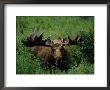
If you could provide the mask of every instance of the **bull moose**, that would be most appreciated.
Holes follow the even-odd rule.
[[[28,37],[27,38],[22,40],[23,45],[28,46],[26,47],[31,47],[32,49],[32,53],[36,56],[42,58],[43,61],[44,59],[44,63],[46,67],[50,67],[55,66],[59,68],[65,68],[67,67],[68,57],[69,53],[67,48],[66,47],[70,45],[77,45],[81,42],[82,38],[81,36],[77,35],[75,39],[72,40],[69,36],[61,39],[60,37],[54,40],[52,40],[49,38],[43,39],[43,33],[40,35],[32,34]]]

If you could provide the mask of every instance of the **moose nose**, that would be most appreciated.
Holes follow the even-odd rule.
[[[59,66],[62,62],[62,57],[56,57],[56,65]]]

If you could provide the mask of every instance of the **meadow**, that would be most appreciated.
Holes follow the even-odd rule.
[[[16,74],[88,74],[94,74],[94,17],[92,16],[16,16]],[[68,62],[69,67],[67,71],[62,71],[58,69],[52,69],[52,72],[50,73],[50,71],[49,69],[45,70],[40,59],[40,58],[33,56],[32,52],[31,54],[31,49],[32,48],[23,46],[21,40],[32,34],[33,31],[40,33],[44,32],[44,38],[48,38],[50,35],[51,39],[55,39],[59,37],[64,38],[62,37],[69,36],[72,38],[76,37],[77,34],[81,31],[83,31],[82,36],[83,34],[84,41],[85,42],[80,45],[73,45],[68,47],[70,53]]]

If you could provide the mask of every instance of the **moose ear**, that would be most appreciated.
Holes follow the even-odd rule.
[[[69,41],[68,37],[66,37],[62,39],[62,43],[66,45],[70,42]]]
[[[53,40],[52,42],[49,38],[47,41],[46,39],[45,45],[47,45],[52,46],[53,44]]]

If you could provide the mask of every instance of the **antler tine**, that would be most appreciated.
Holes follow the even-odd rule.
[[[38,37],[41,38],[42,38],[44,33],[44,32]]]
[[[39,36],[35,35],[34,40],[35,41],[39,38],[37,37]]]
[[[40,40],[42,40],[43,36],[43,34],[44,32],[39,36],[36,35],[34,39],[35,41]]]
[[[31,37],[27,37],[26,39],[21,40],[21,41],[23,44],[24,45],[28,47],[31,47],[33,44],[32,38]]]
[[[68,37],[70,46],[71,45],[77,45],[81,43],[82,43],[83,39],[81,32],[79,35],[78,33],[76,37],[74,37],[76,38],[72,40],[68,35]]]
[[[73,40],[68,36],[70,46],[71,45],[73,44]]]
[[[77,41],[79,43],[83,41],[83,38],[81,34],[80,35],[80,36]]]
[[[77,45],[79,43],[77,41],[79,37],[78,34],[75,39],[72,40],[68,35],[69,43],[69,45]]]
[[[33,34],[32,34],[24,40],[22,40],[22,43],[27,46],[32,46],[45,45],[45,41],[43,39],[42,41],[43,33],[38,37],[33,31]]]
[[[72,40],[75,42],[77,42],[78,38],[78,33],[75,39]]]
[[[38,36],[40,33],[38,28],[34,27],[33,32],[33,34]]]

